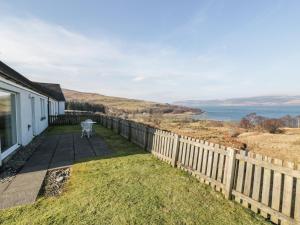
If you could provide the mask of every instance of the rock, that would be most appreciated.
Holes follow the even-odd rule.
[[[63,191],[63,189],[64,185],[70,176],[70,169],[68,168],[63,168],[65,169],[61,169],[49,171],[48,172],[44,181],[40,194],[41,195],[48,197],[52,196],[56,196],[60,195]]]
[[[56,178],[56,182],[61,182],[65,179],[63,178],[65,177],[61,176]]]

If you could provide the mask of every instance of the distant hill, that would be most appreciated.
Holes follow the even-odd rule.
[[[198,114],[202,112],[200,109],[195,109],[190,107],[180,106],[168,104],[159,103],[148,101],[132,99],[117,97],[107,96],[100,94],[75,91],[73,90],[63,89],[63,92],[67,101],[86,102],[92,104],[104,105],[107,112],[116,114],[127,113],[171,113],[175,114],[190,113]]]
[[[217,106],[279,106],[277,105],[291,106],[295,105],[300,106],[300,96],[261,96],[257,97],[241,98],[236,98],[220,100],[188,100],[175,102],[174,104],[186,106],[191,107],[208,106],[212,105]]]

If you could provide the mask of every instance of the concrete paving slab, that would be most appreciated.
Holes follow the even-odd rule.
[[[85,138],[81,138],[80,134],[65,134],[61,135],[51,135],[44,139],[32,156],[26,163],[22,170],[21,170],[11,182],[4,183],[0,183],[0,209],[3,209],[20,205],[33,203],[36,199],[48,170],[70,167],[74,162],[92,158],[96,156],[104,156],[112,154],[112,151],[109,149],[101,138],[94,136],[89,139]]]

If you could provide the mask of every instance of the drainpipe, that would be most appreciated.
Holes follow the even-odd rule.
[[[48,104],[47,108],[48,112],[48,127],[49,125],[50,111],[49,107],[50,109],[50,100],[48,96]]]

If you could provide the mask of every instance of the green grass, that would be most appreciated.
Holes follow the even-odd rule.
[[[78,224],[114,224],[118,225],[127,224],[241,224],[267,224],[262,218],[234,203],[225,199],[222,195],[214,191],[210,187],[200,183],[193,177],[184,172],[156,159],[150,154],[145,153],[144,151],[108,130],[97,126],[96,132],[102,136],[114,153],[113,157],[95,159],[90,161],[79,163],[72,167],[72,176],[65,188],[64,194],[59,197],[41,198],[33,205],[14,208],[9,210],[0,211],[0,224]],[[74,127],[58,127],[49,129],[50,134],[65,132],[72,132]]]

